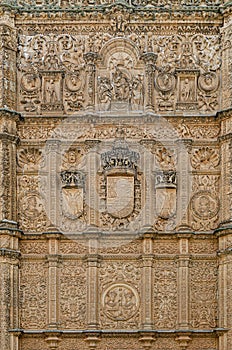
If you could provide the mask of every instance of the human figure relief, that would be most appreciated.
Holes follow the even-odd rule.
[[[46,102],[52,104],[58,102],[58,97],[57,95],[55,82],[52,78],[47,84],[46,91]]]
[[[193,93],[192,84],[190,80],[188,79],[190,78],[186,78],[183,82],[182,84],[181,95],[181,100],[184,102],[192,102],[193,100]]]

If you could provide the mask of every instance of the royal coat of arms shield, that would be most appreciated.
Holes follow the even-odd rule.
[[[107,177],[107,212],[114,217],[119,218],[124,218],[128,216],[133,212],[134,206],[134,175],[111,175]]]

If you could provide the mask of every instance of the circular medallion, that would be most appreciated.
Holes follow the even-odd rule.
[[[72,92],[76,92],[78,91],[82,88],[84,80],[83,79],[83,74],[82,74],[79,72],[75,73],[77,74],[68,74],[65,79],[66,86],[68,90]]]
[[[158,89],[163,92],[168,92],[174,89],[175,87],[176,79],[175,81],[175,76],[169,73],[159,73],[157,77],[155,82]]]
[[[40,79],[38,75],[34,73],[27,73],[23,75],[21,79],[21,85],[24,90],[28,92],[33,92],[39,90],[39,89],[41,85]]]
[[[219,210],[219,201],[217,197],[213,195],[208,191],[198,191],[192,198],[191,203],[194,214],[200,218],[206,219],[210,219],[217,215],[217,214]]]
[[[219,82],[219,80],[217,74],[213,72],[208,72],[199,76],[198,83],[200,89],[206,92],[210,92],[214,91],[218,88]]]
[[[23,211],[24,216],[31,220],[35,218],[37,218],[41,215],[43,208],[42,200],[41,199],[38,195],[39,194],[31,192],[25,196],[21,198],[20,203],[20,205]]]
[[[134,288],[129,285],[121,283],[117,283],[119,284],[114,284],[107,288],[103,294],[102,301],[104,314],[105,313],[110,319],[120,321],[125,321],[131,318],[135,315],[138,310],[139,306],[139,297],[137,292],[135,288]]]

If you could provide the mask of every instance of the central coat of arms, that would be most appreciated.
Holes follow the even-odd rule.
[[[133,212],[134,206],[134,176],[117,175],[113,176],[107,176],[107,209],[108,213],[115,217],[122,218],[129,216]]]
[[[134,209],[135,197],[135,182],[137,167],[137,162],[139,158],[139,154],[136,152],[130,150],[126,142],[122,139],[117,139],[114,143],[112,150],[102,154],[102,163],[105,175],[106,181],[106,205],[107,213],[116,218],[122,219],[127,217],[132,214]]]

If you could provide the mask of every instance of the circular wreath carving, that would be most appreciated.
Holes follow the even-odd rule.
[[[103,310],[107,317],[113,320],[118,321],[125,321],[133,317],[137,313],[139,306],[139,297],[137,292],[135,288],[127,284],[121,283],[117,283],[119,284],[114,284],[110,286],[104,291],[102,299]]]

